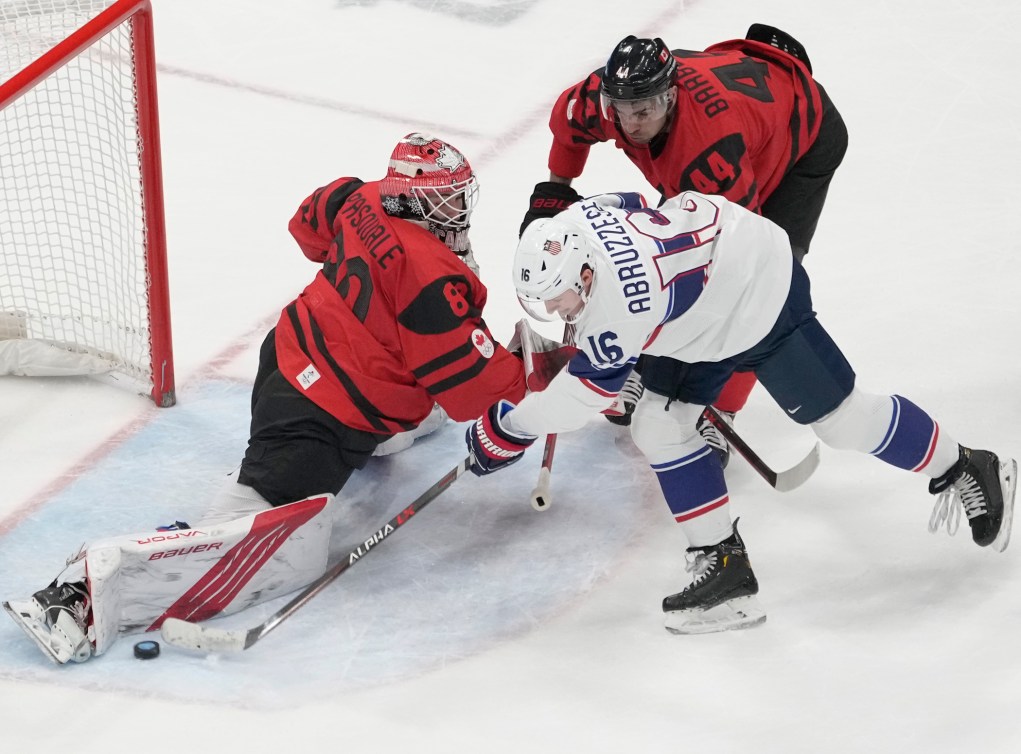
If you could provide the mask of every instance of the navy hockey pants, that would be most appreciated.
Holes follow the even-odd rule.
[[[834,411],[853,390],[856,374],[836,344],[818,321],[812,307],[809,278],[800,262],[794,259],[791,287],[785,304],[771,331],[754,347],[734,357],[718,362],[685,363],[668,357],[644,356],[641,379],[647,389],[672,399],[698,405],[709,405],[714,402],[723,386],[734,371],[754,371],[762,385],[793,420],[801,424],[809,424]]]

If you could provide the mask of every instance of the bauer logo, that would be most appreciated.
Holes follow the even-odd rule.
[[[495,346],[487,334],[482,329],[475,329],[472,334],[472,342],[475,347],[481,354],[484,358],[489,359],[495,354]]]
[[[297,375],[297,380],[302,389],[307,390],[320,378],[320,375],[313,365],[310,363],[302,372]]]

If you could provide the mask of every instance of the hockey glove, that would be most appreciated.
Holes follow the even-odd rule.
[[[568,185],[554,182],[539,182],[535,187],[531,196],[529,208],[519,229],[519,238],[530,224],[537,219],[555,216],[582,198],[575,189]]]
[[[506,400],[502,400],[492,406],[467,429],[466,440],[470,456],[470,469],[476,476],[483,476],[501,469],[519,460],[530,445],[536,440],[535,436],[515,434],[504,427],[501,420],[516,406]]]

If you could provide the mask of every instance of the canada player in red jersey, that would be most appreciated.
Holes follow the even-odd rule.
[[[467,231],[478,192],[477,181],[465,157],[448,143],[411,133],[396,147],[384,180],[363,184],[357,179],[341,178],[311,194],[292,219],[289,228],[306,255],[324,267],[304,292],[282,312],[273,343],[280,376],[298,393],[358,435],[358,447],[415,427],[429,415],[435,401],[457,422],[471,417],[487,394],[523,392],[521,362],[492,340],[481,315],[488,294],[474,271]],[[255,474],[250,460],[242,469],[241,482]]]
[[[605,66],[564,91],[555,103],[549,122],[554,137],[548,158],[549,180],[536,185],[521,231],[535,218],[552,216],[581,197],[569,184],[582,174],[592,145],[609,141],[622,150],[666,200],[688,190],[722,196],[775,222],[788,233],[795,256],[801,261],[807,253],[823,207],[830,181],[847,149],[847,130],[829,96],[813,77],[810,61],[802,45],[783,31],[756,23],[749,29],[748,38],[721,42],[701,51],[669,50],[661,39],[624,38],[612,52]],[[755,382],[753,373],[736,373],[714,405],[730,417],[743,406]],[[726,443],[710,423],[699,424],[708,442],[722,451],[726,462]],[[636,377],[620,393],[630,410],[642,392]],[[621,418],[609,420],[626,424],[629,414]]]
[[[288,226],[305,256],[321,266],[311,283],[285,309],[263,343],[252,395],[251,432],[243,462],[194,527],[179,523],[159,531],[93,541],[72,558],[57,579],[28,599],[4,602],[5,609],[47,655],[57,663],[81,662],[106,651],[121,633],[158,629],[166,618],[204,619],[236,611],[307,585],[326,570],[333,500],[355,470],[362,468],[381,443],[418,431],[438,406],[456,422],[473,419],[499,400],[520,401],[526,393],[523,363],[493,339],[482,316],[488,293],[475,272],[468,232],[479,184],[466,158],[447,141],[413,132],[396,144],[383,180],[366,182],[347,176],[316,190],[301,205]]]

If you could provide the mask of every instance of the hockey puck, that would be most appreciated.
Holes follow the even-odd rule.
[[[158,642],[150,640],[137,642],[134,646],[134,656],[139,659],[147,660],[157,658],[160,653],[160,646]]]

